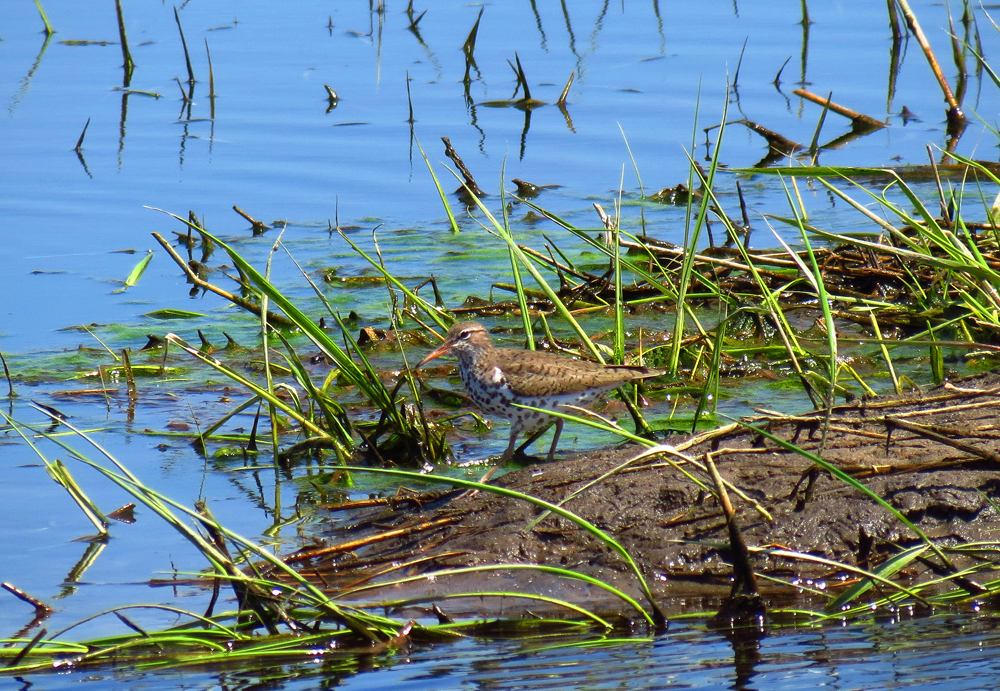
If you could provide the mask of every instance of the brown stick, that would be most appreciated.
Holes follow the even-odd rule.
[[[465,181],[466,186],[472,193],[478,197],[483,197],[487,194],[479,187],[471,173],[453,147],[448,137],[440,137],[445,145],[445,153],[454,163],[463,176]]]
[[[949,129],[965,125],[966,118],[946,79],[940,66],[907,0],[897,0],[910,29],[923,51],[950,107],[948,114]]]
[[[20,650],[20,651],[11,661],[7,663],[6,667],[16,667],[41,640],[48,633],[46,629],[42,628],[38,632],[26,646]]]
[[[937,442],[994,463],[1000,463],[1000,454],[984,449],[950,438],[941,432],[945,430],[938,430],[930,426],[922,425],[905,421],[895,417],[885,416],[885,424],[888,429],[898,428]],[[951,432],[956,430],[946,430]]]
[[[790,155],[804,148],[801,144],[788,139],[776,132],[770,130],[755,122],[746,119],[734,120],[731,124],[743,124],[753,131],[765,138],[768,143],[770,149],[783,155]]]
[[[885,124],[871,117],[843,106],[835,103],[828,99],[812,93],[804,89],[796,89],[792,93],[819,105],[826,107],[831,111],[850,119],[855,126],[864,126],[868,128],[885,128]]]
[[[733,581],[730,597],[758,597],[758,592],[755,575],[750,560],[749,551],[742,537],[738,522],[723,481],[712,459],[712,453],[705,453],[705,463],[716,490],[716,497],[723,511],[727,524],[733,561]]]
[[[28,594],[7,582],[2,582],[0,586],[12,594],[19,599],[27,603],[36,609],[36,613],[49,615],[56,610],[51,608],[36,598]]]
[[[260,306],[250,301],[226,291],[200,278],[164,238],[154,231],[152,235],[168,253],[171,257],[182,269],[188,278],[194,285],[214,293],[226,299],[240,307],[260,317],[261,313]],[[296,324],[287,318],[268,310],[267,316],[269,324],[285,328],[297,328]]]
[[[271,227],[255,219],[237,206],[233,205],[232,209],[246,220],[251,223],[253,231],[255,235],[262,233],[264,231],[271,229]]]
[[[393,538],[427,530],[454,523],[462,519],[459,515],[438,520],[412,527],[382,532],[369,537],[342,543],[329,547],[297,553],[284,558],[283,562],[287,564],[295,563],[327,555],[350,551],[378,542]]]

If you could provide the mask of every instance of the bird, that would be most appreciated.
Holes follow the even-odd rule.
[[[418,368],[439,357],[450,354],[457,356],[459,374],[472,400],[487,414],[507,418],[511,424],[509,443],[497,464],[480,480],[485,483],[499,467],[513,456],[517,436],[530,434],[554,421],[556,430],[546,459],[552,462],[564,422],[563,418],[517,406],[524,406],[551,411],[563,411],[567,407],[587,407],[603,394],[628,382],[662,375],[664,372],[639,366],[607,365],[546,352],[494,347],[487,329],[475,321],[457,323],[450,327],[442,344],[433,350],[418,364]]]

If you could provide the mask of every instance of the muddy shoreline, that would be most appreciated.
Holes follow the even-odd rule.
[[[748,422],[822,457],[857,479],[941,545],[997,542],[991,549],[1000,549],[1000,514],[991,502],[1000,501],[1000,374],[993,372],[940,386],[919,396],[861,400],[834,408],[823,440],[823,413],[798,416],[759,415]],[[485,493],[471,497],[431,493],[360,512],[348,520],[332,506],[340,526],[328,533],[313,557],[295,560],[306,574],[314,574],[328,585],[428,573],[441,568],[487,564],[541,564],[565,568],[599,578],[631,594],[638,594],[636,578],[618,554],[565,518],[551,515],[532,525],[542,511],[530,503]],[[777,548],[868,569],[921,540],[913,531],[874,500],[826,472],[819,472],[808,499],[802,479],[814,466],[810,460],[739,424],[711,432],[665,440],[678,452],[699,463],[709,452],[721,476],[744,494],[728,491],[756,572],[784,582],[834,588],[851,574],[825,564],[774,553]],[[568,501],[564,506],[610,534],[632,555],[658,598],[691,596],[722,597],[729,593],[732,571],[727,524],[716,497],[682,474],[681,467],[710,487],[707,475],[673,453],[634,460],[644,449],[632,446],[573,455],[551,463],[535,463],[502,476],[494,484],[557,503],[602,475],[612,473]],[[408,592],[444,593],[498,587],[558,595],[577,602],[601,597],[594,589],[528,570],[417,582]],[[395,536],[345,551],[338,545],[395,530]],[[777,595],[795,588],[764,578],[758,580],[762,593]],[[926,573],[929,567],[918,561],[899,575],[911,579]],[[956,568],[972,565],[972,557],[955,559]]]

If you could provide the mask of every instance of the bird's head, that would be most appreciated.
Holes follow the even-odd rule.
[[[434,359],[447,354],[453,354],[461,359],[474,358],[477,354],[489,351],[492,347],[489,334],[483,326],[476,322],[461,322],[452,326],[447,333],[444,342],[428,354],[416,367],[419,367]]]

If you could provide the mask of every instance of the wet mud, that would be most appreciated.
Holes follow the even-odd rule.
[[[675,453],[658,453],[636,460],[645,450],[634,445],[569,456],[554,463],[533,463],[495,480],[494,484],[558,503],[607,532],[628,550],[659,598],[728,595],[733,570],[726,519],[712,491],[711,479],[697,465],[713,459],[720,475],[734,487],[728,491],[755,572],[786,582],[833,588],[850,575],[842,568],[777,552],[783,550],[868,569],[921,540],[910,528],[872,498],[825,471],[811,474],[813,462],[754,429],[739,424],[695,436],[667,438]],[[859,481],[941,545],[1000,541],[1000,514],[994,504],[1000,500],[1000,376],[995,372],[945,384],[916,396],[862,400],[827,411],[797,416],[762,414],[744,422],[820,456]],[[401,495],[387,504],[347,515],[331,506],[336,525],[325,537],[325,545],[292,560],[330,585],[426,573],[445,567],[493,564],[541,564],[571,569],[600,579],[636,595],[636,578],[619,554],[569,520],[551,514],[539,521],[542,509],[529,503],[487,493],[430,492],[421,496]],[[471,589],[514,588],[581,600],[597,596],[591,586],[556,584],[550,576],[529,571],[497,572],[425,582],[415,588],[432,594]],[[758,581],[763,594],[791,589],[764,577]],[[930,568],[918,560],[898,577],[914,577]],[[956,567],[971,566],[973,557],[957,558]],[[357,549],[338,549],[349,541],[356,541]]]

